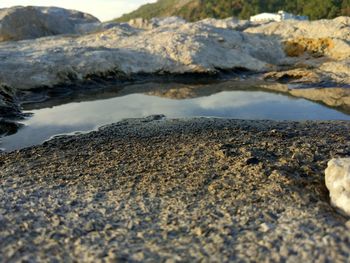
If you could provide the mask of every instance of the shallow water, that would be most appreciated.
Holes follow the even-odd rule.
[[[155,114],[165,114],[168,118],[183,117],[220,117],[242,119],[300,120],[350,120],[350,116],[338,111],[304,99],[298,99],[278,94],[261,91],[222,91],[215,94],[201,97],[186,99],[172,99],[142,94],[134,94],[99,100],[69,103],[53,107],[27,111],[33,113],[33,116],[22,122],[25,126],[14,135],[2,138],[1,147],[7,151],[18,149],[39,144],[56,135],[90,131],[104,125],[119,121],[126,118],[133,118],[144,117]]]

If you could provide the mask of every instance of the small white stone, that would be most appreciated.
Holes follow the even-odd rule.
[[[350,221],[349,219],[346,223],[346,227],[350,230]]]
[[[260,226],[260,230],[265,233],[269,231],[270,229],[271,231],[272,226],[271,225],[266,223],[262,223]]]
[[[350,158],[339,158],[337,159],[333,159],[328,162],[328,166],[325,172],[325,182],[328,189],[330,193],[331,204],[337,208],[344,214],[350,216]]]

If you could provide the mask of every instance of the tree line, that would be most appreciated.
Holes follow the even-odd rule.
[[[295,14],[308,16],[312,20],[327,18],[329,19],[339,16],[350,16],[350,0],[192,0],[184,1],[180,6],[178,0],[160,0],[156,3],[143,6],[139,9],[118,19],[120,21],[138,17],[148,18],[175,15],[180,16],[190,21],[195,21],[209,17],[216,18],[224,18],[233,16],[242,19],[247,19],[253,15],[264,12],[276,12],[282,10]]]

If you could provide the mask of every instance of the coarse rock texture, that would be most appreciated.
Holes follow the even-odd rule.
[[[163,120],[160,115],[151,118],[124,121],[85,135],[60,137],[38,146],[0,156],[0,215],[0,253],[3,261],[36,261],[45,260],[97,262],[102,261],[207,261],[346,262],[350,256],[350,240],[347,219],[333,209],[329,203],[328,192],[324,184],[324,170],[330,157],[349,156],[350,150],[349,122],[301,122],[244,121],[216,119]]]
[[[83,24],[100,22],[99,20],[91,15],[73,10],[69,10],[56,7],[40,7],[28,6],[26,7],[20,6],[0,9],[0,41],[2,41],[32,39],[47,36],[62,34],[74,34],[79,32],[78,27]]]
[[[347,58],[349,59],[338,61],[331,61],[323,63],[321,65],[319,69],[322,73],[327,74],[331,77],[333,81],[337,82],[337,83],[350,85],[350,58]]]
[[[287,55],[293,57],[297,57],[302,55],[306,52],[310,54],[315,57],[321,57],[325,55],[330,50],[334,48],[334,44],[332,40],[329,38],[320,38],[316,39],[312,38],[303,38],[299,37],[301,38],[297,38],[285,42],[285,51]]]
[[[325,179],[326,185],[330,193],[331,203],[343,213],[350,217],[350,158],[339,158],[337,159],[333,159],[328,162],[328,166],[325,172],[326,176]]]

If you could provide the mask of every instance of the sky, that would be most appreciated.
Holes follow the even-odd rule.
[[[156,0],[0,0],[0,8],[9,7],[17,5],[21,5],[25,6],[29,5],[38,6],[54,6],[78,10],[89,13],[97,17],[102,21],[107,21],[120,16],[125,13],[127,13],[136,9],[143,4],[149,3],[156,2]]]

